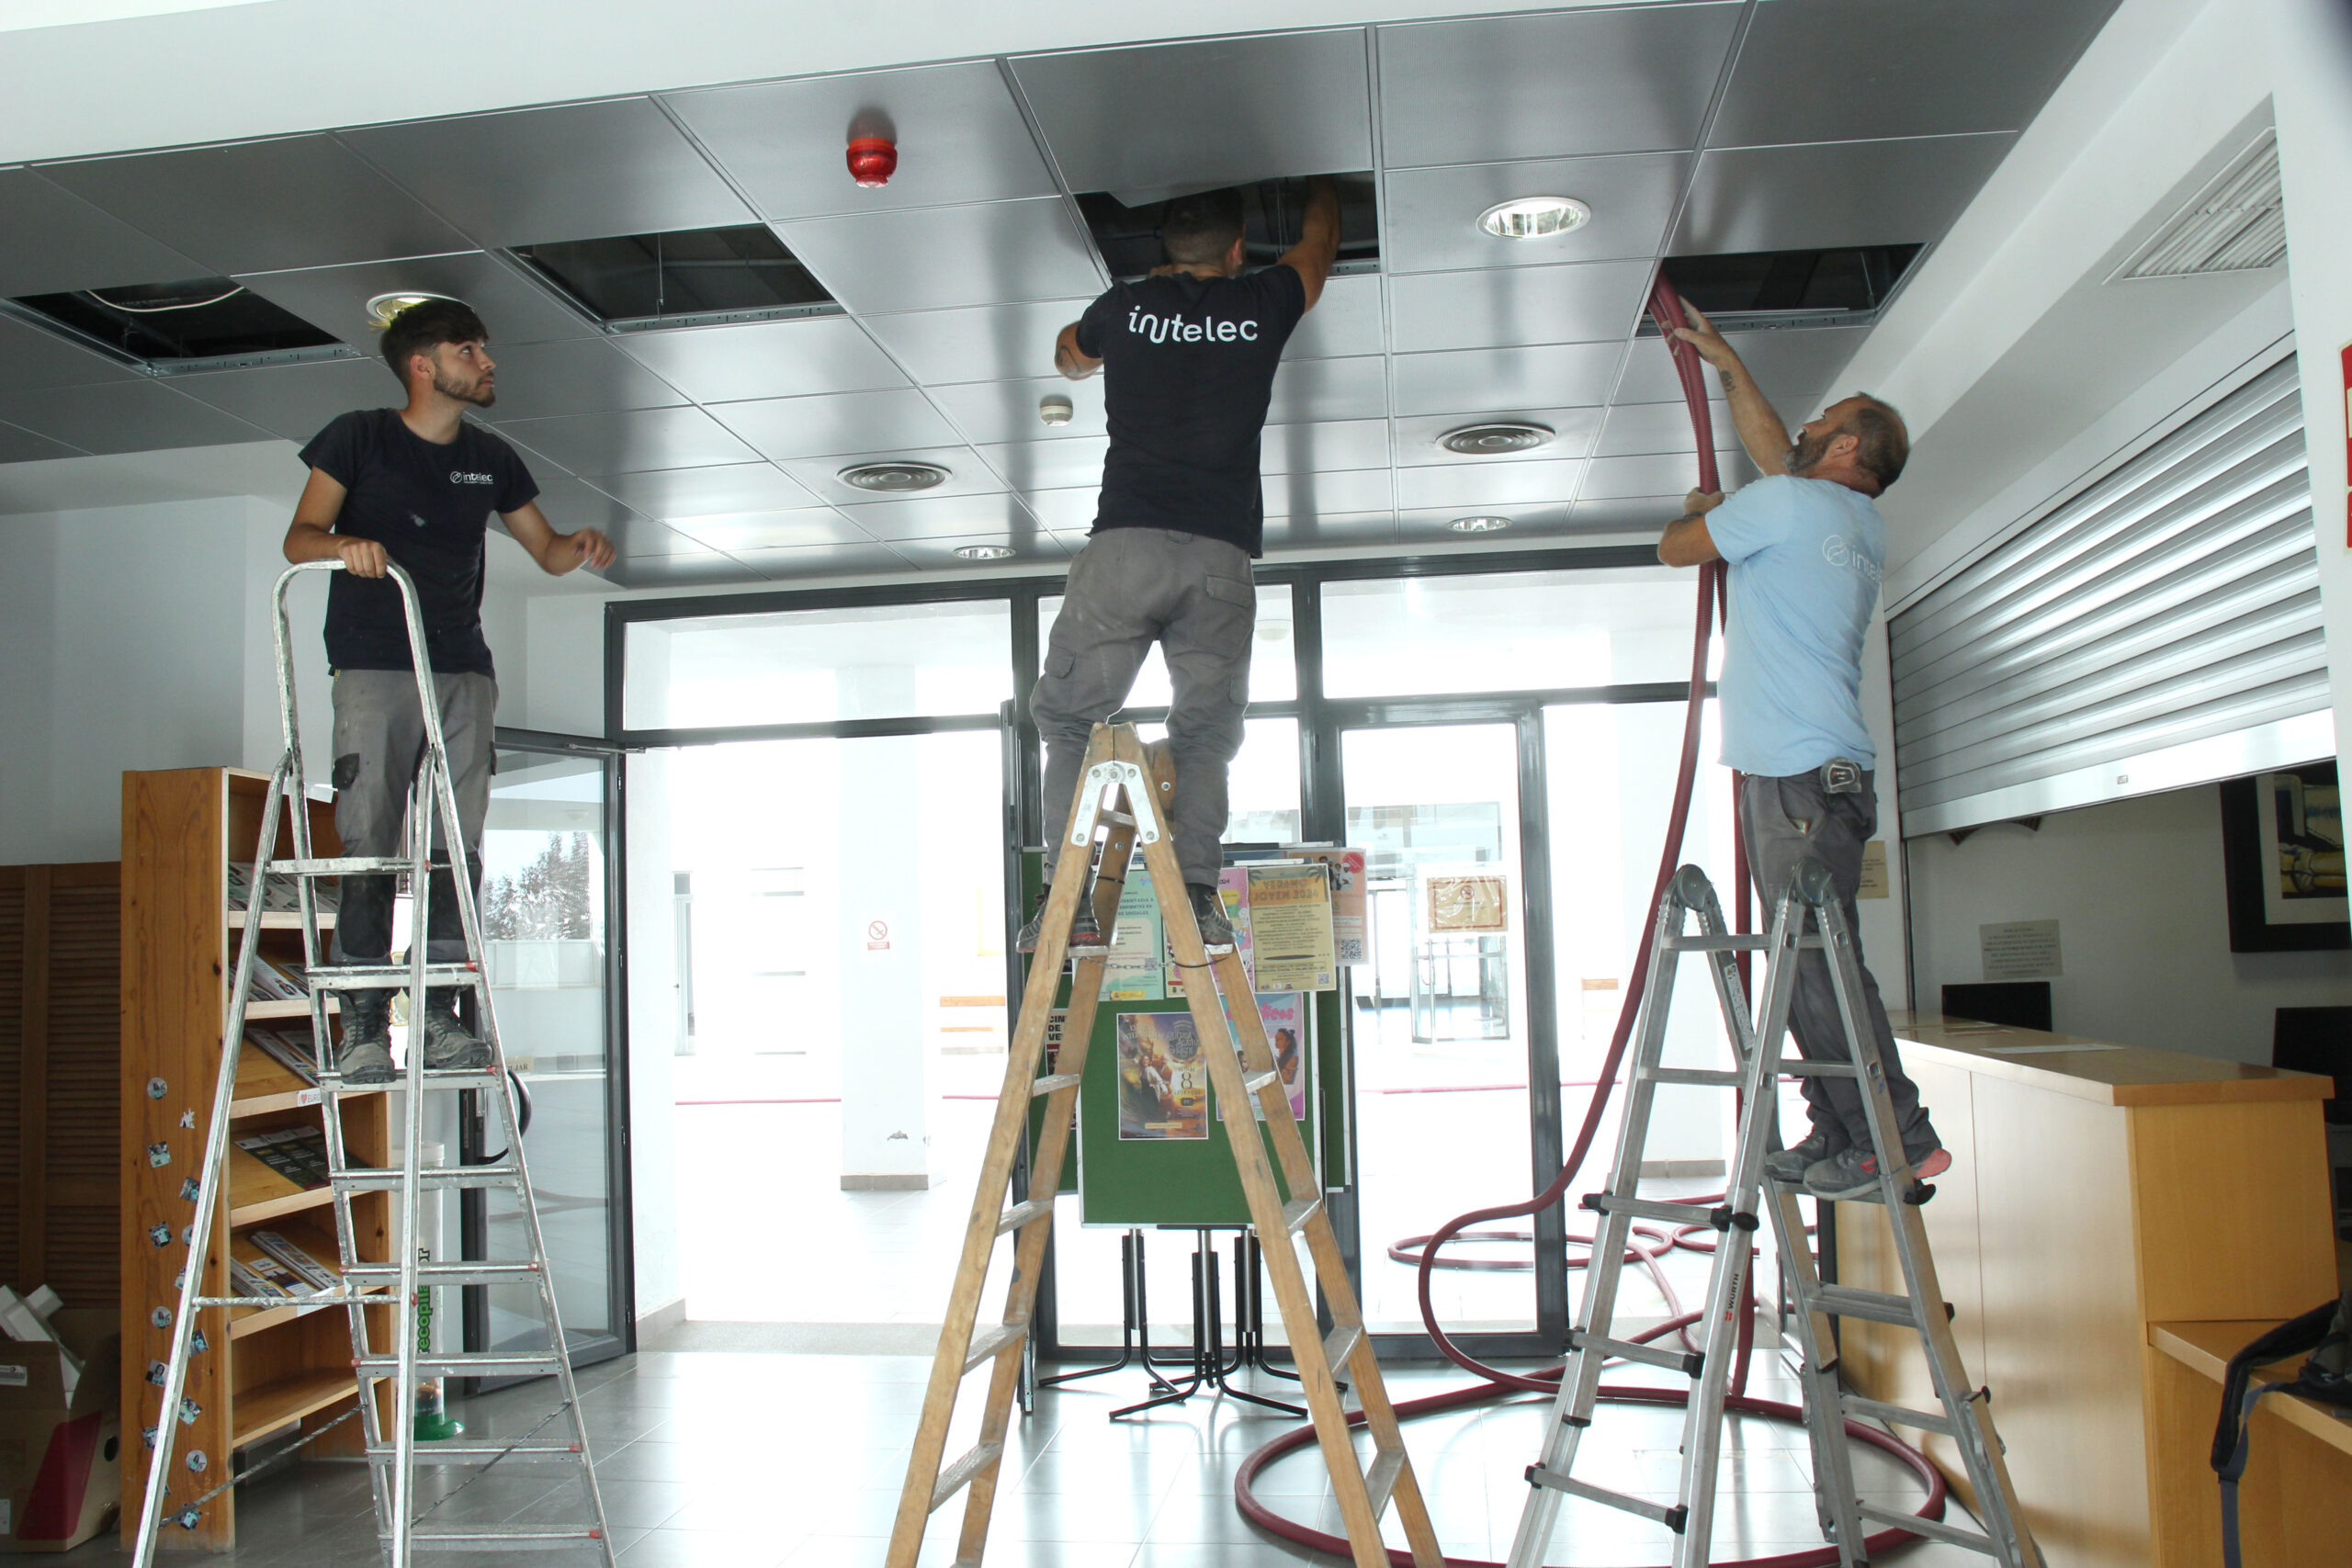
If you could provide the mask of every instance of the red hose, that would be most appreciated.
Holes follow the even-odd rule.
[[[1581,1125],[1555,1179],[1531,1199],[1457,1215],[1419,1244],[1418,1299],[1424,1325],[1441,1354],[1483,1381],[1471,1386],[1395,1404],[1400,1419],[1450,1410],[1524,1392],[1555,1395],[1564,1366],[1524,1376],[1486,1365],[1454,1345],[1439,1321],[1431,1296],[1440,1249],[1473,1225],[1537,1214],[1560,1202],[1589,1156],[1630,1042],[1649,971],[1647,942],[1638,946],[1618,1018]],[[1647,908],[1655,911],[1677,870],[1696,779],[1710,638],[1719,611],[1727,622],[1727,584],[1722,562],[1701,568],[1689,689],[1673,799],[1656,882]],[[1686,322],[1678,293],[1660,272],[1648,302],[1672,358],[1690,417],[1697,450],[1699,490],[1720,490],[1711,416],[1698,354],[1674,334]],[[1275,1536],[1336,1556],[1351,1555],[1348,1540],[1277,1515],[1255,1496],[1250,1482],[1272,1461],[1316,1439],[1311,1425],[1304,1425],[1252,1452],[1236,1476],[1235,1501],[1245,1518]],[[1752,1270],[1743,1306],[1725,1411],[1803,1422],[1803,1409],[1745,1393],[1753,1335]],[[1917,1517],[1940,1519],[1948,1490],[1942,1476],[1920,1451],[1886,1434],[1848,1420],[1848,1436],[1895,1456],[1919,1475],[1928,1489]],[[1720,1565],[1716,1568],[1821,1568],[1839,1561],[1837,1548],[1819,1549]],[[1685,1404],[1687,1390],[1601,1386],[1601,1398],[1633,1403]],[[1749,931],[1749,872],[1739,833],[1734,831],[1736,930]],[[1865,1553],[1876,1554],[1916,1538],[1912,1532],[1891,1528],[1867,1538]],[[1645,1338],[1686,1328],[1694,1317],[1683,1313],[1637,1337]],[[1446,1557],[1450,1568],[1503,1568],[1483,1560]],[[1411,1568],[1411,1552],[1392,1548],[1388,1557],[1399,1568]],[[1663,1282],[1655,1257],[1637,1246],[1655,1277]],[[1748,979],[1747,958],[1741,955],[1742,984]]]

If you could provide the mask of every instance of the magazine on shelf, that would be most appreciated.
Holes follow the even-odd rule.
[[[232,1288],[238,1296],[255,1297],[297,1298],[313,1293],[311,1287],[282,1261],[265,1253],[249,1259],[232,1257],[229,1268]]]
[[[284,1235],[274,1231],[256,1231],[250,1234],[250,1239],[261,1251],[290,1269],[309,1284],[310,1290],[296,1293],[333,1290],[340,1284],[340,1276]]]
[[[300,908],[299,880],[288,874],[270,874],[263,907],[267,913],[295,912]],[[226,868],[226,902],[231,908],[243,911],[250,901],[254,866],[252,863],[229,863]],[[337,908],[337,885],[330,880],[313,880],[314,907],[322,912],[332,912]]]
[[[250,999],[267,1001],[299,1001],[308,998],[307,987],[300,976],[275,961],[257,953],[254,957],[250,986]]]
[[[296,1035],[248,1025],[245,1032],[245,1040],[309,1086],[315,1087],[319,1084],[319,1073],[310,1037],[307,1033]]]
[[[235,1140],[237,1146],[285,1179],[307,1191],[329,1186],[330,1177],[323,1131],[317,1126],[277,1129],[242,1136]]]

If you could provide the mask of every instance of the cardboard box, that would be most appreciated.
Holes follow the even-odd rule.
[[[51,1318],[51,1327],[86,1367],[71,1402],[63,1396],[58,1345],[0,1339],[0,1551],[63,1551],[112,1527],[120,1503],[119,1335],[115,1313],[67,1308]]]

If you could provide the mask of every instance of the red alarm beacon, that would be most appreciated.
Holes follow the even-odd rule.
[[[894,141],[885,137],[863,136],[849,141],[846,152],[847,167],[856,184],[862,187],[876,188],[885,186],[897,167],[898,155]]]

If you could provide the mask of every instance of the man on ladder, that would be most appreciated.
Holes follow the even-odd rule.
[[[1169,204],[1161,229],[1169,262],[1139,282],[1116,284],[1057,336],[1054,362],[1065,377],[1082,380],[1105,368],[1109,446],[1091,539],[1073,564],[1031,706],[1047,750],[1043,795],[1046,879],[1053,877],[1091,730],[1124,704],[1153,641],[1162,645],[1173,689],[1168,726],[1177,773],[1173,836],[1191,905],[1209,948],[1229,944],[1234,937],[1216,892],[1227,813],[1227,769],[1240,747],[1255,619],[1250,560],[1263,552],[1260,441],[1281,355],[1291,332],[1318,299],[1339,250],[1339,207],[1330,181],[1313,181],[1299,239],[1273,265],[1245,276],[1244,200],[1237,189],[1190,195]],[[1080,900],[1072,945],[1094,945],[1091,899]],[[1044,899],[1018,938],[1020,952],[1036,951]]]
[[[1766,477],[1732,495],[1691,493],[1687,514],[1668,525],[1657,553],[1671,567],[1727,561],[1731,601],[1721,687],[1723,763],[1744,774],[1736,806],[1757,886],[1776,900],[1804,860],[1817,859],[1830,871],[1848,930],[1858,931],[1855,904],[1865,844],[1875,831],[1874,750],[1860,708],[1861,648],[1879,596],[1886,529],[1873,500],[1898,479],[1908,455],[1908,434],[1894,409],[1866,393],[1842,400],[1804,427],[1794,443],[1730,344],[1686,302],[1692,326],[1676,330],[1721,376],[1741,443]],[[1829,1201],[1878,1201],[1882,1190],[1859,1087],[1851,1077],[1804,1077],[1812,1131],[1794,1146],[1770,1155],[1766,1172]],[[1923,1181],[1951,1163],[1901,1062],[1874,977],[1862,969],[1870,1021],[1910,1164]],[[1806,1058],[1838,1062],[1847,1056],[1826,954],[1815,948],[1803,954],[1789,1027]]]
[[[613,560],[613,546],[595,529],[557,534],[536,505],[537,484],[519,456],[501,438],[462,416],[495,402],[494,368],[481,319],[461,301],[432,298],[403,310],[383,330],[380,351],[407,392],[405,407],[352,412],[331,422],[300,453],[311,472],[283,546],[288,562],[341,559],[329,589],[324,640],[334,678],[334,763],[337,829],[348,856],[388,857],[400,853],[403,816],[424,740],[402,604],[387,573],[388,562],[405,569],[417,587],[472,882],[480,884],[479,845],[492,770],[497,682],[481,622],[488,514],[497,511],[511,534],[551,576]],[[332,960],[338,965],[386,964],[390,951],[393,877],[345,877]],[[369,989],[345,995],[337,1066],[347,1084],[391,1082],[388,991]],[[420,1010],[427,1065],[436,1070],[486,1066],[489,1049],[458,1019],[456,989],[435,988]],[[458,908],[443,873],[431,903],[428,958],[437,964],[466,960]]]

